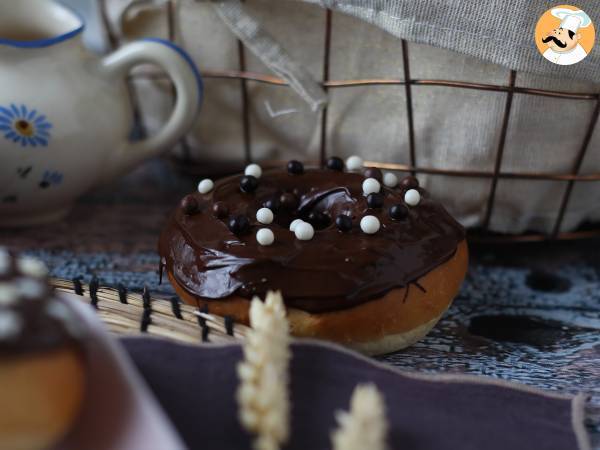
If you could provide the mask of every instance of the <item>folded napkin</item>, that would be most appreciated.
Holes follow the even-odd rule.
[[[330,432],[336,426],[334,415],[335,410],[348,409],[352,391],[358,383],[373,382],[384,395],[390,428],[388,439],[390,449],[415,450],[471,449],[502,450],[547,450],[590,449],[583,423],[583,396],[569,397],[487,378],[462,375],[428,375],[402,372],[333,345],[311,342],[299,342],[292,345],[291,378],[292,416],[291,437],[286,449],[312,450],[331,449]],[[122,343],[188,446],[194,449],[251,449],[251,439],[238,422],[235,395],[237,384],[236,365],[243,355],[239,345],[195,347],[176,344],[161,340],[144,338],[123,338]]]
[[[87,391],[82,411],[74,427],[65,439],[56,446],[56,450],[136,450],[140,449],[183,450],[185,447],[174,429],[118,342],[108,334],[98,316],[90,306],[84,304],[74,295],[62,293],[62,295],[88,329],[90,337],[84,342],[88,366]]]

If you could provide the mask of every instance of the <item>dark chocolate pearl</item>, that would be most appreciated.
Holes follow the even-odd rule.
[[[319,229],[324,228],[328,226],[330,221],[330,217],[326,214],[322,212],[316,211],[311,211],[307,217],[308,222],[315,228]]]
[[[371,167],[368,167],[363,173],[366,179],[367,178],[374,178],[381,183],[383,178],[383,175],[380,169]]]
[[[338,171],[343,171],[344,169],[344,162],[341,158],[337,157],[331,157],[327,160],[326,164],[327,168],[331,170]]]
[[[351,230],[352,226],[352,220],[350,216],[343,214],[339,214],[341,215],[338,215],[335,221],[336,225],[339,230],[343,232],[347,232]]]
[[[303,173],[304,171],[304,167],[302,163],[296,160],[290,160],[287,165],[287,169],[290,174],[298,175]]]
[[[400,183],[402,187],[406,188],[407,189],[415,189],[419,187],[419,183],[417,179],[415,177],[411,176],[406,176],[408,177],[403,178]]]
[[[285,193],[280,196],[280,198],[281,206],[287,210],[291,210],[295,209],[298,205],[298,200],[296,196],[292,193]]]
[[[245,234],[250,228],[250,223],[247,217],[242,215],[240,215],[230,219],[228,223],[228,228],[229,226],[230,231],[237,235]]]
[[[240,188],[242,192],[249,193],[254,192],[258,186],[258,179],[255,177],[251,175],[246,175],[241,178],[240,183]]]
[[[394,220],[402,220],[408,217],[409,212],[408,208],[405,205],[401,204],[397,204],[390,207],[389,210],[390,217]]]
[[[367,204],[369,208],[373,209],[380,208],[383,206],[384,202],[384,195],[381,193],[372,193],[367,196]]]
[[[190,215],[194,214],[194,213],[198,212],[199,205],[196,199],[191,195],[186,195],[182,200],[180,204],[185,214]]]
[[[229,210],[227,206],[224,202],[219,201],[219,202],[214,203],[212,209],[214,216],[218,218],[218,219],[222,219],[228,216],[229,212]]]
[[[263,206],[269,209],[274,212],[278,211],[281,205],[281,200],[277,197],[273,197],[263,203]]]

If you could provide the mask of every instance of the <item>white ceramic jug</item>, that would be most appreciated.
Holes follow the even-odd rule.
[[[128,44],[108,56],[98,57],[85,50],[81,38],[84,23],[76,13],[51,0],[0,1],[0,226],[16,226],[38,224],[58,219],[67,213],[76,198],[94,185],[123,173],[145,158],[156,154],[174,144],[193,124],[202,96],[202,82],[198,71],[188,55],[168,41],[151,38]],[[176,101],[169,119],[157,134],[143,141],[131,142],[129,138],[133,121],[125,78],[133,66],[144,63],[156,64],[166,71],[176,88]]]

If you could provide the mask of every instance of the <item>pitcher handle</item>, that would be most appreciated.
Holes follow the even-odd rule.
[[[144,159],[157,154],[173,145],[192,125],[194,121],[203,97],[203,83],[200,73],[189,55],[182,49],[169,41],[157,38],[145,38],[125,45],[101,60],[100,67],[101,73],[110,78],[124,78],[134,66],[145,63],[155,64],[165,70],[175,86],[176,98],[172,113],[166,123],[155,135],[140,141],[128,142],[114,150],[109,166],[107,176],[111,176],[116,173],[125,171]]]

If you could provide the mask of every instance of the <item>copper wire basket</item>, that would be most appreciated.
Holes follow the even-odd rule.
[[[503,242],[524,242],[588,238],[600,236],[600,224],[586,226],[574,231],[560,232],[564,216],[567,210],[575,182],[600,182],[600,173],[580,174],[580,170],[600,114],[600,92],[568,92],[515,86],[517,71],[510,71],[506,84],[501,85],[434,79],[411,79],[407,41],[401,39],[401,45],[404,73],[404,79],[379,78],[338,80],[330,79],[329,72],[333,11],[325,9],[324,52],[322,85],[325,90],[364,86],[378,86],[391,85],[404,86],[405,94],[406,120],[410,164],[366,161],[367,166],[416,174],[431,174],[455,177],[489,179],[489,188],[482,227],[469,231],[471,241],[492,243]],[[453,89],[463,89],[498,92],[506,94],[499,136],[495,150],[495,161],[491,171],[447,169],[421,166],[416,164],[418,150],[415,144],[412,93],[412,86],[441,86]],[[562,173],[526,172],[503,171],[502,164],[506,137],[514,95],[528,95],[558,98],[565,100],[586,100],[594,103],[594,109],[584,131],[582,141],[574,157],[570,171]],[[493,233],[488,230],[494,208],[497,184],[500,179],[560,181],[564,183],[564,189],[551,233],[529,233],[506,235]],[[246,49],[238,39],[238,68],[230,70],[203,70],[203,77],[210,78],[228,79],[239,84],[241,103],[241,120],[243,127],[243,151],[244,163],[253,162],[248,83],[262,83],[280,86],[289,86],[284,79],[266,74],[247,72],[246,67]],[[320,163],[324,162],[327,157],[326,135],[328,112],[326,107],[320,112]],[[174,42],[177,27],[174,0],[165,3],[168,38]],[[115,49],[119,44],[119,40],[111,29],[104,0],[101,8],[103,20],[111,46]],[[188,145],[184,137],[181,144],[184,151],[183,159],[173,161],[180,167],[193,172],[195,162],[186,157]],[[137,119],[141,116],[134,89],[130,88],[133,109]],[[284,161],[260,161],[264,166],[279,165]],[[146,73],[134,75],[130,78],[161,76]]]

